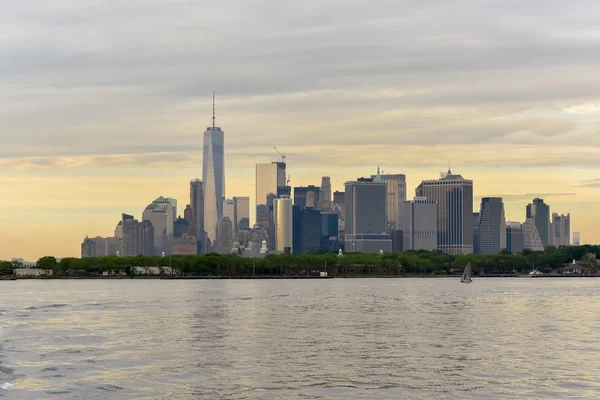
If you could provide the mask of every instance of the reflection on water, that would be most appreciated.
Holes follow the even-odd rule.
[[[471,285],[462,285],[455,279],[337,279],[318,281],[21,281],[0,283],[0,396],[15,399],[124,399],[157,398],[180,399],[293,399],[568,398],[596,398],[600,388],[600,344],[598,340],[600,303],[595,279],[479,279]]]

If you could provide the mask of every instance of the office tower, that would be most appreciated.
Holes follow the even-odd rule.
[[[232,252],[234,235],[233,230],[233,224],[232,220],[228,217],[222,217],[219,221],[218,236],[218,252],[221,254],[228,254]]]
[[[81,258],[85,258],[96,257],[96,249],[95,242],[87,236],[86,236],[83,241],[81,245]]]
[[[332,206],[332,194],[331,181],[329,176],[323,176],[321,182],[321,187],[319,195],[319,204],[318,209],[326,211],[330,210]]]
[[[321,246],[321,214],[319,210],[310,208],[302,209],[298,206],[294,205],[293,208],[293,246],[292,246],[294,254],[301,254],[319,250]]]
[[[190,226],[188,221],[180,216],[176,219],[174,223],[174,230],[173,237],[176,238],[181,238],[184,234],[188,235],[190,230]]]
[[[224,199],[223,202],[223,217],[228,217],[233,223],[234,219],[234,200],[232,199]]]
[[[167,254],[171,254],[171,245],[173,236],[174,222],[173,207],[172,203],[173,199],[169,199],[162,196],[160,196],[152,202],[153,204],[164,209],[166,214],[166,239],[162,245],[163,249],[161,250]]]
[[[287,254],[291,254],[293,250],[292,248],[293,236],[293,214],[292,201],[289,196],[282,196],[282,197],[275,199],[273,203],[273,211],[275,231],[275,251]]]
[[[184,218],[188,223],[189,231],[187,232],[190,236],[194,236],[195,238],[195,229],[193,219],[193,212],[190,204],[187,204],[184,210]]]
[[[499,254],[501,250],[506,248],[506,225],[503,201],[501,197],[485,197],[481,199],[479,233],[479,246],[480,254]]]
[[[411,201],[407,201],[403,202],[402,213],[404,217],[403,224],[403,250],[427,250],[432,251],[437,249],[438,231],[438,207],[436,201],[421,197],[416,197]]]
[[[163,207],[155,203],[150,203],[145,209],[142,214],[142,220],[150,221],[153,227],[153,232],[154,236],[153,241],[154,246],[153,255],[160,255],[164,252],[167,253],[168,247],[168,231],[167,227],[169,218],[171,212]]]
[[[166,200],[168,200],[172,208],[173,222],[177,219],[178,214],[177,213],[177,200],[173,198],[169,197],[167,197]]]
[[[535,224],[541,240],[542,244],[544,248],[551,244],[550,225],[550,209],[548,205],[544,203],[544,200],[539,198],[534,198],[532,203],[528,204],[526,208],[526,218],[531,218],[535,220]]]
[[[524,249],[524,237],[522,224],[518,222],[507,222],[506,233],[506,247],[511,253],[516,254],[522,252]]]
[[[234,229],[234,234],[241,230],[250,228],[249,219],[250,197],[233,197],[234,207],[234,215],[233,219]]]
[[[540,236],[533,218],[527,218],[522,225],[523,237],[524,249],[528,249],[534,251],[543,251],[544,249]]]
[[[447,174],[443,174],[439,180],[425,180],[416,188],[416,197],[425,197],[429,200],[436,201],[438,206],[438,249],[451,255],[462,254],[471,254],[473,250],[473,181],[464,179],[461,175],[454,175],[449,169]]]
[[[565,215],[561,214],[553,213],[552,216],[551,230],[552,240],[552,244],[557,247],[562,246],[570,246],[570,214]]]
[[[115,244],[116,248],[116,252],[119,252],[119,254],[124,254],[123,231],[123,227],[124,221],[131,220],[133,219],[133,216],[123,213],[122,216],[121,220],[120,220],[115,228],[114,233]]]
[[[387,188],[387,199],[386,203],[388,223],[388,231],[397,230],[402,230],[402,214],[403,204],[406,200],[406,178],[404,174],[380,174],[379,167],[377,169],[377,175],[370,175],[374,182],[382,182],[386,184]]]
[[[260,216],[265,214],[265,208],[261,206],[267,206],[266,211],[268,212],[267,196],[270,194],[277,196],[278,186],[278,168],[277,163],[256,164],[255,176],[256,214],[256,221]]]
[[[217,225],[218,221],[223,215],[222,207],[225,196],[224,146],[224,133],[220,128],[215,126],[215,111],[214,92],[213,94],[213,110],[212,127],[208,127],[204,133],[203,148],[203,167],[202,176],[204,195],[204,230],[206,234],[205,240],[207,248],[215,245],[217,238]]]
[[[478,212],[474,212],[473,215],[473,254],[480,254],[479,241],[479,233],[480,217],[480,213]]]
[[[122,255],[125,256],[136,256],[138,247],[138,228],[139,222],[135,219],[128,219],[123,221],[123,226],[122,224],[123,231],[122,244],[123,248]]]
[[[347,252],[368,252],[391,251],[392,245],[390,236],[387,232],[387,222],[386,207],[387,189],[386,184],[373,182],[369,179],[360,178],[356,181],[345,182],[345,248]]]
[[[337,251],[339,247],[338,245],[339,241],[339,232],[338,217],[337,213],[333,212],[321,212],[321,249],[328,251]]]
[[[149,256],[154,255],[154,228],[150,220],[144,220],[138,224],[137,247],[137,254],[145,256]]]
[[[198,179],[195,179],[190,182],[190,203],[192,211],[193,225],[192,236],[195,236],[197,240],[197,246],[198,250],[197,254],[202,254],[206,253],[204,222],[204,197],[203,182]]]
[[[573,232],[573,245],[576,246],[580,246],[581,244],[580,236],[580,232]]]
[[[335,205],[339,205],[343,206],[345,203],[345,192],[343,191],[335,191],[333,194],[333,204]]]
[[[305,187],[294,187],[294,205],[300,206],[300,209],[309,208],[318,209],[319,201],[319,197],[321,188],[313,185],[310,185]]]

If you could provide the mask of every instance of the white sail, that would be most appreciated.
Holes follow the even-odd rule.
[[[468,263],[462,274],[461,278],[461,282],[467,282],[467,283],[472,281],[471,278],[471,265],[472,264]]]

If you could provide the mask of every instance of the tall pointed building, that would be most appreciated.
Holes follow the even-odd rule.
[[[217,232],[217,224],[219,220],[223,215],[223,201],[225,197],[224,145],[224,133],[220,128],[215,126],[215,101],[213,92],[213,108],[212,127],[208,127],[204,133],[203,144],[203,169],[204,209],[204,229],[206,233],[207,250],[216,250]]]

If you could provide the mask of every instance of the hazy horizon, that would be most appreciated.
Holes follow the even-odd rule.
[[[5,201],[0,213],[0,259],[78,256],[84,236],[110,236],[123,211],[139,218],[145,206],[160,195],[176,197],[181,215],[189,199],[189,180],[202,176],[202,132],[211,124],[212,90],[217,92],[217,123],[225,132],[226,197],[250,196],[253,216],[255,164],[277,160],[273,144],[286,154],[291,186],[320,185],[321,176],[331,176],[333,190],[342,190],[344,181],[374,174],[378,164],[385,173],[406,173],[408,199],[422,179],[435,179],[448,168],[474,181],[475,209],[482,196],[503,196],[507,220],[524,221],[526,205],[535,197],[543,197],[553,213],[571,213],[571,232],[581,231],[582,243],[600,243],[600,213],[595,205],[600,201],[600,83],[595,76],[600,65],[600,33],[595,16],[600,12],[600,2],[463,0],[458,2],[374,1],[309,0],[297,5],[263,0],[251,2],[131,1],[118,5],[97,0],[53,0],[34,6],[6,1],[0,19],[0,168],[0,193]]]

